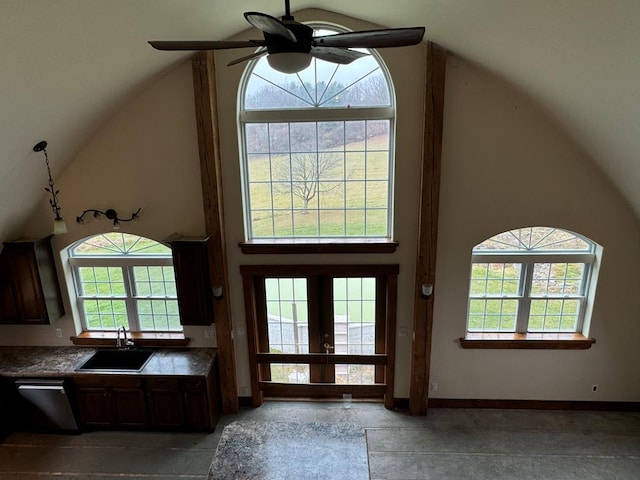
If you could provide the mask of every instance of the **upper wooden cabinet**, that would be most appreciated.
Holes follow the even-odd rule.
[[[212,286],[211,286],[207,248],[208,238],[198,239],[180,239],[169,241],[172,251],[180,316],[182,325],[209,325],[214,323]]]
[[[29,240],[10,242],[5,242],[4,247],[0,255],[0,323],[19,324],[48,324],[64,315],[64,309],[54,261],[54,256],[49,237],[39,240]]]

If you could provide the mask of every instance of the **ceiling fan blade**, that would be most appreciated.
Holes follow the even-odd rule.
[[[261,46],[265,44],[264,40],[252,40],[250,41],[149,41],[148,43],[154,48],[158,50],[168,51],[175,50],[206,50],[227,49],[253,47]]]
[[[227,66],[230,66],[238,64],[264,55],[268,53],[267,49],[263,49],[249,55],[234,59],[227,64]]]
[[[319,46],[352,48],[373,48],[398,47],[412,45],[419,43],[422,39],[425,31],[425,27],[410,27],[408,28],[398,28],[350,32],[324,36],[320,37],[314,37],[313,41],[313,45]]]
[[[251,25],[260,30],[271,35],[275,35],[286,39],[294,43],[298,41],[294,33],[282,22],[276,18],[266,14],[258,12],[245,12],[244,17]]]
[[[322,46],[320,47],[312,47],[309,54],[321,60],[339,64],[348,64],[364,56],[368,55],[367,53],[335,47],[326,47]]]

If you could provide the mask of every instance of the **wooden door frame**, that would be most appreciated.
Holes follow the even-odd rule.
[[[252,405],[256,407],[262,404],[265,394],[272,396],[315,396],[334,397],[349,393],[356,397],[383,397],[386,408],[394,408],[394,386],[396,311],[398,265],[241,265],[240,270],[243,280],[245,299],[245,308],[249,353],[252,394]],[[376,338],[375,353],[371,355],[328,354],[311,351],[319,348],[310,348],[310,354],[272,354],[266,341],[264,299],[264,281],[266,277],[376,277],[376,319],[383,312],[383,323],[376,322]],[[375,385],[341,385],[334,383],[287,384],[271,382],[269,368],[270,363],[306,363],[312,366],[343,364],[375,364]],[[318,303],[324,300],[318,299]]]

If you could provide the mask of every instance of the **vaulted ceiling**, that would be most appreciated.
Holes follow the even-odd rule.
[[[33,144],[42,139],[49,140],[49,153],[55,173],[59,173],[94,133],[132,95],[189,56],[188,52],[157,52],[145,43],[151,39],[224,39],[248,28],[241,13],[253,10],[280,16],[284,12],[282,0],[13,0],[1,0],[0,5],[0,241],[17,233],[25,217],[41,198],[46,176],[41,155],[32,153]],[[426,38],[445,46],[450,52],[495,74],[530,97],[614,183],[640,218],[640,81],[640,2],[634,0],[353,0],[292,0],[292,9],[321,8],[389,27],[426,25]]]

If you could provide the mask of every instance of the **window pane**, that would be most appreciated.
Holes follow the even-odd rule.
[[[565,332],[576,331],[580,305],[580,300],[576,299],[533,299],[531,302],[528,330],[532,332]]]
[[[514,263],[472,263],[470,290],[471,296],[515,296],[520,295],[520,288],[522,268],[522,264]]]
[[[501,233],[490,238],[474,247],[473,252],[492,251],[511,251],[515,252],[524,251],[575,251],[588,252],[594,250],[594,244],[582,238],[571,232],[559,229],[546,227],[529,227],[527,228],[517,229]]]
[[[269,353],[309,353],[308,315],[307,296],[307,284],[306,279],[283,278],[266,278],[265,283],[265,288],[267,304],[267,313],[269,348]]]
[[[345,236],[360,236],[383,237],[388,235],[390,195],[389,177],[390,171],[389,120],[363,122],[359,121],[280,123],[268,123],[269,154],[247,154],[246,167],[246,205],[249,210],[252,238],[309,238]],[[359,228],[351,228],[345,213],[349,209],[362,209],[368,224],[359,221]],[[261,135],[264,131],[248,127],[256,124],[246,124],[246,135],[256,132]],[[357,138],[355,145],[346,143],[350,138]],[[247,138],[247,143],[255,144],[260,141]]]
[[[375,278],[333,278],[334,304],[334,353],[339,354],[348,354],[363,355],[375,353],[375,326],[376,282]],[[336,383],[374,383],[374,366],[364,365],[335,365]]]
[[[177,300],[138,300],[136,303],[139,322],[141,331],[181,331],[182,327],[180,323]]]
[[[134,256],[148,256],[152,255],[163,256],[170,256],[171,252],[168,247],[154,240],[130,234],[115,232],[100,234],[84,240],[74,245],[71,249],[72,256],[119,256],[123,255]]]
[[[270,368],[271,376],[271,381],[282,383],[310,383],[309,364],[271,364]]]
[[[470,299],[469,308],[468,331],[473,332],[480,331],[511,332],[515,331],[518,306],[518,300],[498,299]]]
[[[137,266],[133,268],[136,296],[140,297],[147,296],[160,297],[175,296],[175,281],[173,269],[161,266]]]
[[[79,295],[86,297],[96,296],[101,297],[119,297],[126,296],[122,270],[122,267],[78,267],[79,284]]]
[[[531,291],[533,296],[582,295],[585,282],[584,281],[585,274],[587,270],[587,265],[582,263],[539,263],[534,265],[534,271]]]
[[[114,330],[121,326],[123,326],[128,329],[129,325],[125,301],[123,300],[99,300],[87,299],[82,301],[82,307],[88,330]]]
[[[339,364],[335,366],[335,378],[337,384],[375,384],[375,365],[344,364]]]

